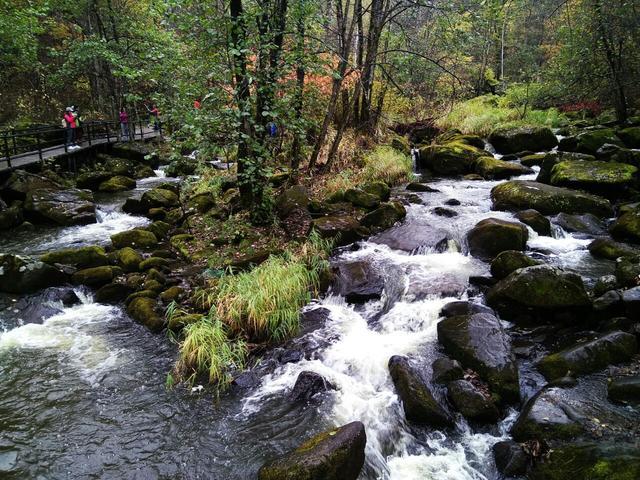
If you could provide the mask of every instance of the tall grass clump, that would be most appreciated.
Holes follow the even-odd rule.
[[[231,369],[242,369],[248,353],[246,343],[240,339],[231,339],[228,332],[229,328],[213,313],[197,322],[187,326],[184,331],[184,339],[180,346],[180,353],[176,367],[177,372],[181,378],[191,381],[198,375],[203,374],[208,375],[209,381],[223,388],[227,386],[231,380],[229,373]]]
[[[388,146],[379,146],[365,156],[365,164],[362,173],[362,181],[374,181],[378,180],[383,181],[390,185],[395,185],[411,180],[413,169],[411,159],[406,155]]]

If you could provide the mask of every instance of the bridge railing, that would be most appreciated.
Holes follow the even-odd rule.
[[[39,161],[43,161],[46,153],[63,147],[65,152],[69,151],[70,145],[66,143],[66,129],[60,126],[44,125],[42,126],[23,129],[8,129],[0,132],[0,160],[6,161],[6,168],[13,168],[12,161],[26,157],[37,155]],[[96,143],[110,143],[125,140],[122,135],[120,123],[116,121],[84,121],[76,130],[76,144],[83,146],[90,146]],[[155,131],[149,132],[146,128],[141,118],[137,123],[129,121],[129,140],[142,139],[146,137],[157,135]],[[160,124],[159,133],[162,137],[162,128]]]

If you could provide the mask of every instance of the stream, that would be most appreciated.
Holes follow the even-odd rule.
[[[284,363],[281,348],[265,356],[257,370],[263,374],[250,388],[235,388],[218,398],[212,393],[165,388],[165,379],[176,357],[176,346],[164,335],[155,335],[131,320],[120,307],[94,303],[90,291],[77,289],[81,304],[70,307],[51,305],[53,314],[41,322],[23,318],[30,307],[45,301],[40,294],[24,297],[0,295],[0,477],[10,479],[197,479],[243,480],[255,478],[261,464],[296,446],[317,432],[358,419],[364,423],[367,435],[366,464],[360,476],[361,480],[497,480],[491,446],[505,437],[518,412],[512,408],[497,425],[474,429],[460,416],[454,430],[440,431],[407,424],[386,365],[392,355],[408,355],[428,365],[439,355],[436,328],[440,310],[446,303],[463,298],[483,302],[481,293],[469,281],[469,277],[488,275],[490,265],[466,254],[465,235],[479,220],[490,217],[514,219],[510,212],[491,212],[490,189],[501,182],[446,179],[429,183],[440,193],[419,193],[423,204],[409,204],[403,226],[410,234],[425,229],[445,230],[450,241],[445,252],[423,247],[411,252],[392,248],[374,238],[359,243],[358,249],[342,249],[333,259],[334,263],[365,262],[385,280],[382,298],[357,306],[332,293],[304,308],[306,313],[321,319],[286,348],[303,352],[302,360]],[[111,234],[148,223],[147,219],[126,214],[119,209],[127,195],[138,195],[166,179],[158,177],[139,181],[135,192],[98,197],[99,222],[91,225],[24,232],[0,237],[0,252],[32,254],[61,248],[108,242]],[[569,234],[556,225],[553,237],[541,237],[529,228],[529,247],[537,257],[579,273],[589,282],[613,271],[614,262],[596,260],[587,252],[590,236]],[[300,371],[316,371],[338,387],[306,404],[291,402],[287,397]],[[523,395],[530,396],[545,382],[527,363],[519,362]],[[433,214],[432,209],[451,199],[460,200],[460,205],[447,207],[459,213],[451,219]]]

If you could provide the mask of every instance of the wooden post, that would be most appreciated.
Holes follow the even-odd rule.
[[[107,143],[110,143],[109,131],[109,127],[107,122],[105,122],[105,126],[106,134]]]
[[[92,144],[92,140],[91,135],[92,135],[91,128],[91,123],[89,122],[86,123],[87,129],[87,134],[89,146],[93,145]]]
[[[4,135],[4,144],[5,154],[7,162],[8,168],[12,168],[10,154],[9,149],[7,136],[7,132],[5,132]]]
[[[43,157],[42,152],[40,135],[40,131],[37,131],[36,137],[38,150],[39,159],[42,164],[43,161]]]

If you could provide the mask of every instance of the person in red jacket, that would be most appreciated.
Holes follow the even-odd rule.
[[[66,137],[65,146],[69,149],[73,149],[80,148],[76,143],[76,118],[71,107],[67,107],[64,116],[64,120],[66,128]]]

